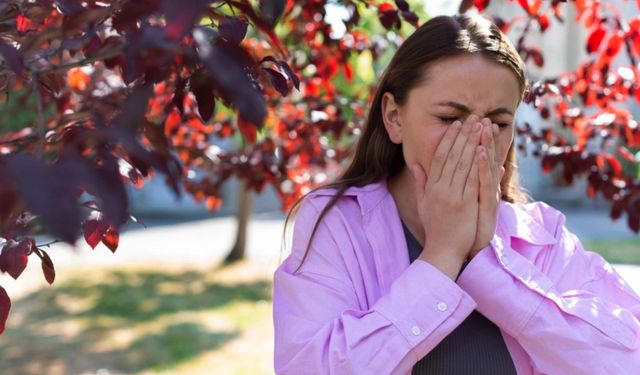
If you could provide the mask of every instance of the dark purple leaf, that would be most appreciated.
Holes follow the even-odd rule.
[[[80,0],[56,0],[55,3],[62,13],[66,16],[72,15],[78,12],[85,10]]]
[[[204,122],[208,122],[214,112],[215,108],[214,83],[207,70],[199,70],[194,73],[190,79],[191,90],[195,96],[200,116]]]
[[[410,11],[403,11],[401,12],[402,18],[403,18],[408,22],[415,27],[419,26],[418,25],[419,18],[418,17],[414,12]]]
[[[228,41],[233,43],[238,44],[243,40],[246,35],[248,28],[248,23],[245,17],[233,17],[229,16],[224,18],[220,23],[218,29],[220,36]]]
[[[89,57],[93,56],[96,52],[100,50],[102,46],[102,42],[98,35],[94,34],[91,38],[89,42],[85,45],[84,46],[82,50],[83,54],[87,57]]]
[[[9,273],[14,279],[17,279],[27,266],[28,256],[32,251],[34,247],[34,239],[26,238],[19,241],[16,241],[11,239],[7,241],[2,249],[2,253],[0,255],[0,271]]]
[[[41,265],[45,279],[50,285],[54,282],[55,278],[55,269],[53,263],[48,254],[44,250],[40,249],[41,257]]]
[[[80,187],[97,198],[101,210],[105,220],[108,224],[119,227],[128,222],[129,212],[129,208],[126,190],[115,158],[102,160],[101,165],[96,165],[85,159],[79,158],[67,158],[58,160],[55,166],[56,175],[66,179],[74,184],[75,187]]]
[[[383,3],[379,5],[379,19],[382,24],[386,29],[399,28],[401,27],[401,22],[399,17],[398,10],[388,3]]]
[[[462,14],[463,13],[467,12],[474,4],[474,0],[462,0],[459,7],[458,12]]]
[[[260,0],[259,5],[260,13],[263,19],[271,25],[273,28],[278,21],[278,20],[285,10],[286,0]]]
[[[4,288],[0,286],[0,335],[4,331],[9,312],[11,308],[11,301]]]
[[[165,33],[168,38],[172,40],[181,40],[193,27],[196,22],[201,18],[203,11],[207,8],[210,1],[206,0],[183,0],[179,1],[173,0],[162,0],[162,9],[165,15],[166,21]]]
[[[281,60],[276,60],[273,56],[269,56],[264,57],[261,61],[261,63],[267,61],[275,63],[280,69],[286,73],[288,79],[292,80],[295,88],[299,90],[300,81],[298,77],[286,62]]]
[[[146,111],[148,102],[153,93],[153,87],[149,84],[145,84],[145,85],[137,87],[133,92],[129,94],[122,106],[122,110],[115,121],[117,127],[126,131],[132,132],[136,132],[138,128],[142,126]]]
[[[402,0],[396,0],[395,2],[397,6],[401,11],[408,12],[410,11],[409,5],[406,1]]]
[[[286,78],[279,72],[273,69],[269,68],[263,68],[270,80],[272,84],[280,94],[284,97],[288,95],[289,91]]]
[[[69,243],[74,244],[80,225],[80,214],[74,189],[69,180],[63,176],[59,176],[54,173],[52,167],[44,162],[29,155],[14,155],[5,156],[4,159],[8,172],[17,186],[17,191],[26,203],[30,211],[40,216],[45,226],[51,231],[53,235]]]
[[[24,68],[24,66],[21,55],[16,48],[0,41],[0,53],[6,62],[13,71],[17,74],[21,74]]]
[[[216,91],[223,99],[236,107],[244,118],[260,127],[262,126],[266,113],[266,104],[262,93],[258,90],[249,74],[255,67],[250,56],[238,46],[222,40],[213,43],[206,37],[206,33],[201,28],[194,31],[194,37],[198,45],[198,54],[214,80],[216,85]]]
[[[186,86],[186,82],[180,75],[177,80],[173,98],[172,97],[172,102],[176,107],[181,114],[184,114],[184,91]]]
[[[159,10],[160,6],[160,0],[147,0],[143,1],[137,0],[128,0],[118,13],[114,15],[112,23],[114,28],[121,33],[129,29],[137,29],[139,20],[145,16]]]
[[[629,228],[636,233],[640,233],[640,211],[636,206],[635,204],[629,204],[627,208],[627,213],[628,217],[627,220]]]

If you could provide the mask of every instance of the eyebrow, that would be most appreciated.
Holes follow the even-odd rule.
[[[463,104],[457,102],[449,101],[437,103],[437,105],[442,106],[447,106],[455,108],[461,111],[466,113],[470,113],[470,109]],[[489,117],[494,115],[503,114],[505,113],[513,116],[513,113],[507,109],[503,107],[499,107],[490,111],[483,116],[485,117]]]

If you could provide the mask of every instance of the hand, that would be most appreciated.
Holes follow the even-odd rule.
[[[420,257],[426,256],[430,259],[446,260],[450,263],[463,262],[467,257],[476,237],[479,205],[478,199],[479,179],[478,157],[480,140],[482,127],[477,116],[470,115],[463,126],[458,120],[450,126],[435,150],[429,169],[428,177],[418,163],[409,166],[415,182],[414,190],[416,195],[418,211],[425,233],[425,247]]]
[[[485,148],[486,152],[482,154],[478,162],[479,186],[479,195],[478,226],[475,239],[468,258],[471,259],[481,250],[487,246],[495,234],[497,225],[498,210],[501,198],[501,189],[500,182],[504,174],[505,170],[503,166],[498,166],[496,159],[496,150],[495,139],[498,135],[499,129],[496,124],[492,124],[489,119],[485,118],[482,120],[483,126],[481,143]]]

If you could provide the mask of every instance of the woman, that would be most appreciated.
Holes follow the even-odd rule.
[[[640,374],[640,299],[601,256],[583,249],[578,239],[564,227],[565,215],[542,202],[527,203],[527,195],[518,187],[514,143],[514,114],[527,88],[523,64],[515,49],[496,26],[481,16],[435,17],[416,30],[397,51],[380,82],[352,162],[336,183],[309,193],[297,208],[291,253],[274,274],[275,370],[280,374],[498,374]]]

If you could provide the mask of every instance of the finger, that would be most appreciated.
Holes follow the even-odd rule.
[[[410,171],[413,177],[414,183],[415,192],[417,197],[421,197],[423,195],[427,179],[427,177],[422,168],[419,164],[415,163],[409,166]]]
[[[490,129],[492,130],[491,143],[489,155],[494,177],[498,177],[498,167],[496,158],[497,150],[496,140],[499,132],[499,128],[497,124],[493,123],[489,123]]]
[[[491,175],[490,164],[486,150],[482,150],[485,152],[480,152],[478,163],[479,184],[480,188],[479,196],[480,202],[480,211],[487,211],[491,206],[492,200],[494,200],[497,189],[494,179]]]
[[[440,179],[448,184],[450,184],[457,163],[461,155],[470,133],[475,122],[470,121],[477,120],[477,116],[471,115],[465,121],[456,138],[452,145],[446,160],[442,168],[442,174],[440,175]]]
[[[463,123],[459,121],[455,121],[447,130],[435,150],[430,162],[428,175],[432,177],[428,180],[432,183],[439,181],[441,177],[442,171],[446,162],[451,148],[457,138]]]
[[[495,162],[495,157],[496,153],[495,148],[495,139],[494,124],[492,124],[491,120],[487,118],[482,119],[483,127],[483,144],[486,148],[488,155],[488,159],[490,163],[490,167],[493,178],[497,178],[497,172]]]
[[[464,186],[463,196],[463,200],[478,200],[479,178],[479,167],[478,163],[480,155],[482,152],[483,146],[475,146],[474,149],[474,155],[472,164],[471,169],[468,176],[466,184]]]
[[[481,133],[481,128],[478,123],[474,124],[475,128],[465,144],[462,154],[456,166],[451,182],[451,185],[454,195],[457,191],[461,196],[463,193],[464,185],[466,185],[468,176],[471,170],[471,166],[475,157],[476,147],[479,145],[482,132]]]
[[[501,188],[502,184],[502,180],[506,171],[504,166],[500,166],[499,174],[499,178],[497,183],[498,193],[499,198],[501,199],[502,195],[502,190]]]

